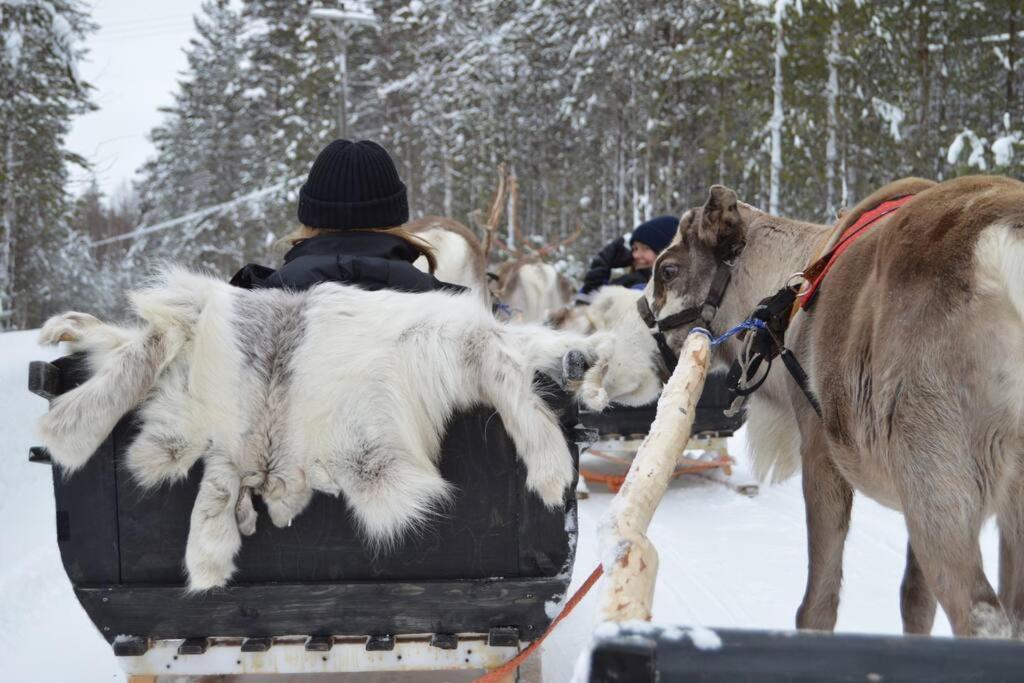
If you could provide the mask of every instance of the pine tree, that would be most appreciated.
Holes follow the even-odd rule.
[[[68,163],[85,163],[62,146],[73,115],[90,110],[89,86],[78,77],[77,65],[85,53],[79,41],[92,28],[78,0],[52,0],[48,2],[1,2],[0,12],[0,139],[4,140],[0,165],[0,200],[3,204],[0,226],[0,310],[4,329],[35,324],[53,307],[63,273],[52,271],[51,255],[72,237],[65,217],[70,202],[65,189]]]

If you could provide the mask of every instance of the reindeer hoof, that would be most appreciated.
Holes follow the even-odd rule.
[[[47,320],[40,331],[39,343],[43,345],[56,345],[61,342],[79,342],[86,328],[101,324],[100,320],[90,314],[77,312],[68,312],[60,315],[54,316]]]

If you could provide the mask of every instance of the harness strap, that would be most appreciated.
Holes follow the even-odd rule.
[[[668,376],[672,375],[678,363],[678,358],[668,344],[665,336],[662,332],[658,331],[653,335],[657,345],[659,352],[666,367]]]
[[[785,366],[805,396],[819,418],[822,419],[822,410],[819,402],[810,387],[809,377],[790,350],[785,347],[780,347],[779,352]]]
[[[790,320],[789,315],[798,294],[797,287],[785,286],[772,296],[762,300],[751,315],[749,319],[763,322],[753,332],[754,336],[749,340],[742,361],[740,357],[731,365],[726,384],[733,399],[733,410],[747,397],[762,386],[770,373],[773,359],[780,355],[785,366],[820,419],[821,413],[820,404],[810,387],[809,378],[800,364],[784,343],[784,336]],[[768,363],[764,373],[755,381],[762,363]]]
[[[637,306],[638,311],[648,328],[656,329],[661,332],[684,326],[698,320],[708,326],[716,313],[730,281],[733,264],[733,259],[720,261],[713,277],[710,289],[704,301],[698,306],[688,308],[660,319],[655,318],[645,297],[641,297],[638,301]]]
[[[699,320],[707,328],[715,316],[730,281],[735,258],[742,250],[745,245],[741,242],[733,246],[728,255],[720,259],[708,293],[701,305],[685,309],[661,319],[656,319],[644,295],[637,300],[638,313],[648,328],[652,329],[652,333],[667,371],[666,378],[672,374],[678,362],[678,358],[667,342],[664,331],[684,326]]]
[[[810,283],[806,290],[800,294],[800,307],[806,310],[810,306],[819,287],[824,278],[844,251],[848,249],[851,245],[873,225],[884,217],[894,212],[913,198],[915,194],[907,194],[891,198],[862,213],[855,222],[845,230],[834,247],[815,261],[803,271],[804,278]]]

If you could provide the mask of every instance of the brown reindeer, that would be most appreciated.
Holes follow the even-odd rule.
[[[479,239],[470,228],[455,220],[440,216],[430,215],[407,223],[404,227],[410,232],[422,238],[430,244],[434,251],[437,264],[434,274],[440,280],[469,288],[478,294],[489,303],[489,287],[485,264],[484,250]],[[423,256],[413,264],[422,270],[427,271],[427,263]]]
[[[515,317],[526,322],[540,322],[544,320],[548,312],[565,306],[572,297],[574,289],[570,281],[545,262],[545,258],[574,242],[583,233],[582,224],[577,220],[576,232],[558,243],[536,248],[522,237],[517,209],[518,195],[518,184],[514,175],[508,178],[510,215],[509,221],[515,240],[516,248],[511,248],[497,236],[497,220],[486,225],[488,244],[494,244],[511,255],[511,260],[502,263],[497,267],[496,280],[492,284],[492,293],[515,312]]]
[[[846,225],[886,198],[916,192],[912,200],[879,221],[840,256],[822,283],[811,307],[795,316],[784,340],[808,372],[810,388],[820,401],[821,418],[779,362],[749,404],[750,440],[759,472],[786,476],[802,464],[807,521],[809,565],[806,591],[795,620],[800,628],[831,630],[835,626],[842,573],[842,556],[855,489],[904,514],[909,534],[906,570],[901,590],[901,609],[905,633],[930,633],[938,600],[958,635],[1002,637],[1021,633],[1024,617],[1024,363],[1024,183],[999,177],[964,177],[939,184],[910,178],[882,188],[843,218]],[[721,260],[733,259],[732,280],[708,325],[716,335],[745,319],[761,298],[773,293],[812,261],[829,235],[829,227],[772,216],[738,201],[733,191],[715,185],[705,205],[685,213],[674,241],[659,257],[644,297],[659,320],[704,301]],[[984,575],[978,537],[983,520],[994,513],[1002,536],[998,596]],[[725,365],[737,358],[742,342],[732,339],[718,349],[717,362]],[[670,346],[678,351],[693,323],[666,332]]]
[[[506,175],[504,165],[499,167],[498,186],[490,206],[484,231],[486,241],[482,244],[473,230],[454,219],[432,215],[411,221],[404,226],[408,231],[428,242],[434,251],[436,266],[433,274],[442,281],[464,286],[478,293],[487,305],[491,305],[491,291],[490,278],[487,273],[487,255],[490,249],[492,234],[500,220],[506,194]],[[430,268],[425,258],[420,258],[413,265],[426,272]],[[478,212],[470,217],[474,224],[479,223]]]

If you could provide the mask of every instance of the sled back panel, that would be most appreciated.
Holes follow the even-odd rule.
[[[499,417],[490,408],[478,407],[454,418],[442,445],[441,473],[457,489],[451,507],[418,534],[408,537],[393,550],[376,556],[363,548],[343,499],[318,493],[288,529],[274,528],[258,499],[254,499],[260,515],[255,536],[244,538],[236,576],[228,587],[200,595],[185,595],[183,561],[191,511],[202,472],[200,462],[183,482],[153,491],[141,491],[124,468],[125,453],[138,429],[132,414],[125,417],[85,467],[70,477],[54,468],[59,545],[65,568],[86,611],[110,642],[118,633],[149,638],[294,635],[324,633],[337,635],[482,632],[511,625],[527,640],[547,627],[546,601],[559,600],[567,588],[575,546],[576,506],[570,489],[565,510],[549,511],[525,486],[525,470]],[[550,404],[563,415],[562,426],[573,457],[579,459],[573,435],[578,416],[569,396],[546,386]],[[85,380],[88,374],[81,358],[69,357],[55,361],[61,394]]]
[[[563,511],[547,511],[537,497],[524,489],[525,471],[501,422],[490,409],[478,408],[459,416],[449,428],[442,447],[441,474],[458,488],[452,506],[423,530],[403,540],[395,550],[375,555],[364,547],[344,499],[318,494],[287,529],[273,527],[260,499],[254,499],[259,516],[256,534],[243,540],[233,584],[289,581],[310,582],[550,576],[564,566],[569,552]],[[199,463],[188,479],[169,490],[143,491],[125,474],[122,458],[137,429],[126,420],[113,435],[120,476],[116,479],[122,584],[184,584],[185,578],[182,566],[192,505],[203,473]]]
[[[73,584],[88,583],[107,584],[120,582],[120,546],[118,528],[117,472],[115,466],[113,433],[101,445],[97,453],[75,475],[67,476],[54,467],[55,490],[59,491],[56,509],[56,523],[57,537],[66,571]],[[68,391],[87,379],[89,375],[82,356],[68,356],[52,362],[57,369],[59,393]],[[75,514],[79,510],[89,510],[87,515]]]

